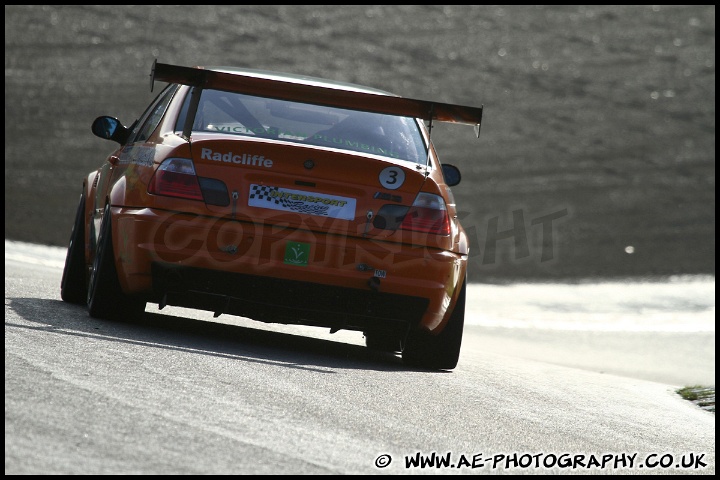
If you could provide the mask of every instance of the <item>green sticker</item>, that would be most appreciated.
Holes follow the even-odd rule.
[[[295,242],[288,242],[286,245],[284,263],[287,264],[301,266],[307,266],[310,253],[310,244]]]

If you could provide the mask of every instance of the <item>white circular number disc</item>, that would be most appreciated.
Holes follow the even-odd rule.
[[[404,171],[400,168],[396,167],[387,167],[381,171],[379,176],[379,180],[382,186],[390,190],[394,190],[398,188],[403,184],[405,179],[405,175]]]

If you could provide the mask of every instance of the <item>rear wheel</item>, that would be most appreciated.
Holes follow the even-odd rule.
[[[84,223],[85,203],[85,197],[83,192],[80,198],[72,231],[66,255],[65,263],[61,283],[61,297],[63,301],[76,304],[85,304],[87,297],[87,269],[85,263],[85,227]]]
[[[409,332],[402,354],[403,362],[408,365],[418,367],[432,369],[454,369],[457,365],[461,347],[464,322],[466,295],[466,282],[464,282],[448,323],[440,334],[434,335],[418,330]]]
[[[145,309],[146,302],[138,300],[127,295],[122,290],[118,278],[112,240],[112,225],[109,205],[106,205],[97,243],[97,247],[89,282],[87,297],[88,311],[91,317],[98,318],[128,320],[141,315]]]

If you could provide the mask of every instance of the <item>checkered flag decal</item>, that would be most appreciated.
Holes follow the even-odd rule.
[[[260,185],[252,185],[250,195],[250,199],[264,200],[279,205],[287,206],[279,196],[271,197],[271,192],[277,192],[279,187],[272,187]]]

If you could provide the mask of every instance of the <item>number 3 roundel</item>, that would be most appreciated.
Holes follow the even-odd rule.
[[[398,188],[403,184],[405,179],[405,175],[404,171],[400,168],[392,166],[393,167],[388,167],[382,170],[379,176],[379,180],[382,186],[390,190],[394,190]]]

